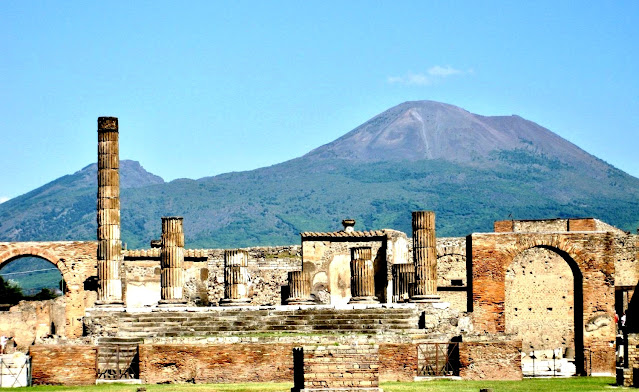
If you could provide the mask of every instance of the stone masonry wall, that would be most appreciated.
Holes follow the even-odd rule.
[[[59,269],[66,284],[65,301],[65,312],[66,324],[64,330],[67,337],[77,337],[82,335],[82,318],[86,307],[92,307],[97,297],[97,292],[93,289],[84,289],[90,279],[97,276],[97,242],[82,242],[60,241],[58,242],[0,242],[0,267],[17,258],[24,256],[37,256],[49,261]]]
[[[515,333],[522,341],[524,350],[552,350],[560,348],[565,353],[567,348],[574,348],[574,280],[572,271],[567,263],[560,255],[547,249],[539,248],[533,248],[525,251],[515,257],[506,272],[505,318],[506,326],[506,333]]]
[[[460,376],[465,380],[521,380],[523,377],[521,366],[521,341],[483,341],[481,342],[464,342],[460,343]]]
[[[380,372],[379,377],[381,382],[392,381],[401,381],[408,382],[413,381],[417,373],[417,348],[415,343],[390,343],[388,344],[380,344],[379,347]]]
[[[301,270],[301,246],[290,246],[245,248],[249,252],[248,269],[251,281],[249,288],[250,305],[278,305],[282,303],[282,286],[287,286],[287,271]],[[184,290],[184,297],[192,305],[200,305],[205,306],[216,305],[224,296],[224,249],[203,249],[201,250],[186,250],[184,266],[185,285]],[[159,251],[155,249],[149,250],[130,250],[125,252],[125,263],[127,274],[127,306],[134,307],[157,304],[160,298],[160,272]]]
[[[95,346],[81,345],[76,346],[64,345],[35,345],[30,348],[29,352],[31,356],[33,385],[91,385],[95,384],[96,376],[96,357],[97,349]]]
[[[470,237],[472,242],[472,265],[473,319],[476,330],[493,333],[506,331],[505,304],[505,283],[507,270],[516,256],[531,248],[545,248],[561,255],[578,270],[583,279],[580,287],[581,301],[578,305],[583,307],[583,317],[575,321],[583,330],[583,346],[592,355],[591,372],[600,373],[614,373],[614,356],[615,324],[613,319],[615,312],[615,264],[616,256],[625,251],[615,246],[622,237],[628,239],[627,235],[598,232],[569,232],[567,233],[520,233],[474,234]],[[576,347],[577,355],[580,351],[580,347]]]
[[[8,311],[4,312],[0,312],[0,335],[5,336],[11,336],[17,345],[16,350],[26,352],[31,345],[39,341],[43,338],[55,332],[56,335],[65,336],[65,328],[66,324],[65,311],[65,297],[60,297],[52,300],[40,301],[21,301],[18,305],[14,306]]]
[[[347,390],[361,388],[379,388],[379,346],[374,344],[364,345],[312,346],[306,346],[302,347],[303,357],[302,369],[295,367],[295,387],[291,390],[296,391],[307,389],[313,390],[318,389],[334,388]],[[303,371],[303,375],[297,372]]]
[[[293,344],[255,344],[247,343],[243,344],[172,345],[168,344],[162,345],[146,344],[140,345],[140,378],[149,384],[164,383],[182,383],[186,382],[201,383],[275,382],[289,382],[293,380],[293,365],[292,354]]]

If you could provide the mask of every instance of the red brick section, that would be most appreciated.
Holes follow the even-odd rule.
[[[591,331],[585,331],[583,336],[584,346],[588,355],[592,352],[592,361],[587,371],[614,373],[615,366],[614,353],[615,330],[614,315],[614,261],[623,250],[615,247],[612,233],[573,233],[557,234],[534,233],[475,234],[471,236],[472,246],[472,275],[473,317],[475,330],[493,333],[504,332],[506,328],[504,312],[505,290],[505,272],[516,256],[526,250],[535,247],[543,247],[564,255],[568,262],[578,268],[583,278],[582,286],[583,294],[583,318],[582,322],[584,326],[597,319],[606,319],[609,323]]]
[[[32,377],[34,385],[90,385],[95,384],[96,376],[96,354],[97,350],[95,346],[34,345],[30,349],[31,360],[32,364]]]
[[[46,259],[59,269],[67,286],[65,315],[67,324],[65,330],[67,337],[78,337],[82,335],[82,319],[85,309],[85,305],[91,306],[95,296],[95,292],[84,292],[84,281],[91,276],[97,276],[97,242],[80,242],[62,241],[60,242],[0,242],[0,267],[16,258],[23,256],[36,256]]]
[[[513,232],[514,230],[514,221],[512,220],[506,220],[502,221],[495,221],[494,224],[494,232],[496,233],[509,232]]]
[[[522,374],[520,353],[521,345],[521,341],[492,341],[490,342],[464,342],[460,343],[460,376],[466,380],[521,380],[523,376]]]
[[[274,382],[293,382],[293,358],[292,354],[293,344],[254,344],[250,343],[242,344],[186,345],[152,345],[148,344],[140,345],[140,378],[148,384],[189,382],[202,383]]]
[[[379,356],[380,364],[379,377],[381,382],[390,381],[413,381],[417,373],[417,345],[413,343],[404,343],[400,344],[379,344]]]
[[[365,345],[313,346],[303,346],[303,353],[303,387],[297,384],[293,390],[308,390],[335,388],[346,390],[357,390],[361,388],[379,388],[379,365],[378,346],[373,344],[363,344]]]
[[[595,219],[590,218],[584,219],[568,219],[568,231],[597,231]]]

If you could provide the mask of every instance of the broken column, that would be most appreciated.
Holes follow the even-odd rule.
[[[435,222],[435,213],[432,211],[414,211],[412,214],[413,250],[413,257],[415,272],[415,279],[414,288],[411,298],[411,302],[435,302],[440,300],[437,294],[437,258],[436,245]]]
[[[183,221],[183,217],[162,217],[161,252],[161,296],[160,305],[166,306],[186,304],[186,302],[183,298],[184,274],[183,268],[184,256],[184,242]]]
[[[224,250],[224,270],[225,298],[219,301],[221,306],[234,306],[245,305],[251,302],[248,296],[249,281],[248,276],[248,253],[246,250],[234,249],[234,250]]]
[[[122,295],[122,284],[120,274],[120,268],[122,261],[120,230],[119,172],[118,119],[114,117],[98,117],[98,167],[97,220],[97,231],[98,247],[97,251],[98,295],[96,306],[123,306]]]
[[[375,297],[375,287],[374,270],[372,256],[372,251],[370,247],[357,247],[351,249],[351,298],[349,303],[378,303],[377,297]]]
[[[414,284],[415,272],[415,266],[411,263],[405,263],[403,264],[394,264],[392,267],[393,280],[394,284],[393,289],[393,298],[394,302],[404,302],[410,299],[411,290]]]
[[[309,304],[311,303],[310,294],[310,279],[308,275],[302,271],[288,271],[289,296],[286,302],[289,305],[298,305]]]

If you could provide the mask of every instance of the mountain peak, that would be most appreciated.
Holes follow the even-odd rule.
[[[408,101],[389,109],[378,115],[336,140],[309,152],[305,157],[320,159],[342,159],[360,161],[407,161],[440,159],[453,162],[468,163],[480,160],[491,160],[495,152],[505,150],[528,149],[534,146],[534,153],[558,156],[570,163],[586,160],[592,162],[594,158],[574,145],[541,126],[517,116],[483,116],[474,114],[454,105],[433,101]]]

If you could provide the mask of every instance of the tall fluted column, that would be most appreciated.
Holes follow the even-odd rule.
[[[184,274],[183,268],[184,256],[184,242],[183,221],[183,217],[162,217],[161,252],[161,305],[176,305],[185,304],[186,302],[183,298]]]
[[[123,305],[122,296],[122,285],[120,273],[120,267],[122,260],[120,232],[119,170],[118,119],[114,117],[98,117],[98,172],[97,215],[97,230],[98,248],[97,252],[98,266],[98,299],[95,305]]]
[[[302,271],[288,271],[289,296],[286,302],[289,305],[298,305],[309,304],[311,303],[310,292],[310,279],[308,275]]]
[[[374,270],[372,256],[372,251],[370,247],[359,247],[351,249],[351,298],[349,303],[378,303],[375,293],[375,289]]]
[[[225,298],[220,301],[220,306],[235,306],[248,304],[250,300],[248,297],[248,251],[236,249],[234,250],[225,250],[224,255],[224,276]]]
[[[404,302],[409,299],[415,277],[415,266],[411,263],[405,263],[403,264],[394,264],[392,267],[392,271],[394,284],[393,289],[393,298],[394,302]]]
[[[416,302],[435,302],[440,300],[437,294],[437,261],[436,244],[435,221],[435,213],[432,211],[414,211],[412,215],[413,247],[413,257],[415,269],[415,278],[414,291],[411,297],[411,301]]]

